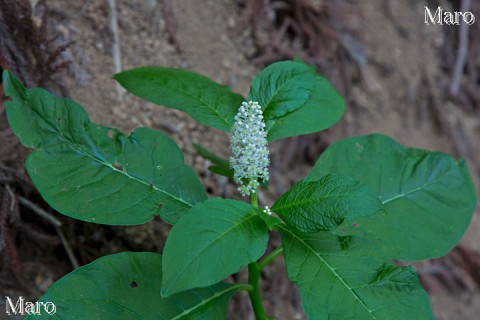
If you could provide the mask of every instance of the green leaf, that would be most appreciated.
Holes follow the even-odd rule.
[[[7,114],[9,123],[13,131],[19,138],[22,144],[34,150],[27,159],[27,169],[32,180],[44,198],[53,208],[70,217],[91,222],[115,225],[128,225],[141,224],[152,219],[154,214],[158,214],[169,223],[174,223],[194,204],[207,198],[205,191],[192,169],[185,164],[182,153],[173,140],[160,132],[146,128],[138,128],[129,137],[116,129],[105,127],[92,123],[81,106],[68,99],[60,99],[41,89],[25,89],[11,72],[6,71],[4,75],[5,93],[13,100],[7,103]]]
[[[56,313],[52,317],[45,313],[41,315],[31,315],[28,319],[152,319],[164,320],[183,319],[226,319],[226,308],[231,297],[238,291],[247,289],[248,285],[223,283],[205,288],[191,290],[166,298],[160,297],[162,260],[161,255],[153,253],[138,253],[126,252],[100,258],[89,264],[77,269],[54,283],[39,301],[44,302],[53,302],[56,306]]]
[[[114,76],[114,79],[118,81],[123,87],[131,93],[159,105],[183,111],[190,115],[194,119],[204,124],[229,132],[234,122],[234,117],[237,111],[244,99],[241,95],[233,93],[229,87],[216,83],[208,78],[190,71],[171,68],[157,67],[143,67],[122,72]]]
[[[419,260],[443,256],[456,245],[467,228],[476,204],[476,193],[464,160],[458,161],[445,154],[404,147],[388,137],[378,134],[356,137],[338,142],[329,147],[321,156],[308,176],[306,180],[315,180],[331,172],[335,172],[350,176],[368,186],[379,196],[388,214],[380,213],[374,216],[357,220],[355,226],[346,226],[340,231],[347,235],[357,235],[375,240],[384,247],[384,251],[392,258],[406,260]]]
[[[218,175],[223,176],[228,178],[233,179],[233,171],[220,166],[209,166],[208,169],[211,172]]]
[[[262,108],[264,117],[266,120],[278,118],[299,108],[309,99],[314,89],[316,75],[315,70],[303,63],[294,61],[285,61],[272,64],[263,70],[252,82],[249,96],[249,100],[257,101]]]
[[[249,96],[249,100],[257,101],[263,108],[266,121],[267,139],[271,141],[292,136],[317,132],[328,128],[337,122],[343,114],[345,108],[343,99],[326,79],[315,73],[313,69],[301,62],[295,61],[285,61],[275,63],[263,70],[252,83]]]
[[[225,159],[208,150],[200,144],[193,144],[195,149],[200,155],[206,159],[210,160],[214,165],[207,168],[213,173],[218,174],[232,179],[234,175],[234,170],[230,166],[229,162]]]
[[[294,185],[291,189],[281,196],[273,206],[272,210],[280,216],[287,224],[299,231],[304,232],[310,232],[327,231],[350,223],[356,219],[383,211],[382,205],[378,197],[366,186],[351,178],[336,173],[334,174],[329,174],[316,181],[301,181]]]
[[[379,252],[377,248],[367,241],[356,237],[341,237],[323,232],[315,234],[295,232],[283,224],[280,228],[288,276],[290,280],[298,285],[306,315],[310,320],[321,319],[386,319],[390,320],[417,319],[433,319],[433,315],[430,309],[428,297],[420,284],[416,275],[411,266],[399,268],[395,266]]]
[[[259,216],[265,223],[267,226],[269,230],[273,230],[280,224],[282,224],[282,221],[279,219],[271,215],[269,215],[265,213],[264,214],[260,213]],[[262,211],[263,213],[263,210]]]
[[[166,242],[163,254],[163,278],[162,295],[167,296],[188,289],[210,285],[216,283],[241,270],[246,265],[259,259],[265,252],[269,236],[266,224],[258,215],[258,209],[249,204],[240,201],[217,198],[212,198],[193,207],[172,229]]]

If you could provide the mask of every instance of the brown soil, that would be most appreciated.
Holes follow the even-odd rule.
[[[324,140],[333,141],[342,137],[379,132],[389,135],[406,145],[457,154],[461,152],[450,134],[440,128],[443,122],[458,124],[471,147],[471,154],[467,160],[479,187],[480,153],[480,123],[478,109],[474,115],[454,102],[441,100],[451,78],[442,68],[442,47],[448,39],[441,26],[426,26],[423,22],[423,2],[371,0],[356,5],[358,9],[355,15],[344,16],[344,24],[356,31],[363,44],[368,63],[361,65],[350,62],[355,76],[348,83],[349,106],[345,117],[336,127],[308,145],[303,145],[292,139],[272,145],[275,154],[272,166],[273,186],[269,192],[261,195],[261,202],[268,204],[309,170],[312,162],[302,156],[313,147],[315,158],[321,148],[310,144],[322,144]],[[164,2],[155,0],[141,1],[117,0],[122,69],[151,65],[187,68],[210,77],[216,81],[230,86],[237,92],[247,96],[250,80],[262,69],[250,60],[256,50],[251,38],[245,11],[232,0],[172,0],[171,16],[165,16]],[[48,0],[48,4],[56,13],[53,17],[57,31],[66,39],[74,41],[83,56],[73,61],[73,72],[64,77],[70,97],[84,106],[93,120],[102,124],[117,127],[128,132],[139,126],[151,127],[164,131],[174,138],[186,154],[186,159],[202,178],[210,194],[237,198],[235,190],[222,179],[213,176],[207,171],[208,164],[195,153],[192,143],[200,143],[223,155],[228,156],[228,138],[226,134],[194,122],[184,113],[159,107],[127,94],[119,98],[115,81],[110,78],[115,71],[111,52],[112,36],[109,26],[109,8],[106,1],[72,1]],[[159,251],[165,236],[165,226],[155,221],[144,226],[127,228],[92,228],[71,224],[72,234],[96,232],[95,236],[101,244],[99,251],[80,258],[81,263],[87,263],[96,256],[126,249]],[[280,260],[267,269],[264,281],[266,307],[270,314],[281,319],[303,319],[303,315],[297,289],[286,281],[283,264]],[[466,291],[431,291],[431,302],[438,319],[475,319],[480,309],[480,287],[472,283]],[[30,279],[34,278],[38,293],[44,291],[52,281],[71,269],[66,258],[59,263],[58,250],[50,253],[54,261],[46,265],[59,264],[58,268],[36,270],[29,264],[39,259],[20,255]],[[480,254],[480,218],[477,211],[462,244]],[[251,319],[248,303],[237,297],[231,311],[231,319]],[[436,101],[442,107],[424,106],[427,99]],[[78,72],[85,70],[86,78],[79,82]],[[449,114],[440,120],[438,114],[442,110]],[[74,240],[77,249],[81,250],[81,241]],[[87,244],[97,243],[87,236]],[[119,236],[122,240],[111,240]],[[103,240],[112,242],[106,245]]]

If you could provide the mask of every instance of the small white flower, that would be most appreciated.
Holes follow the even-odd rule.
[[[263,212],[268,215],[272,215],[272,213],[269,207],[267,206],[265,206],[265,210],[264,208]]]
[[[229,161],[234,171],[234,181],[240,185],[238,189],[243,196],[255,193],[259,185],[258,180],[268,181],[269,177],[268,167],[269,161],[269,151],[267,145],[266,133],[264,129],[266,124],[263,121],[262,109],[257,102],[250,101],[242,103],[236,116],[234,125],[232,129],[232,135],[230,141],[230,146],[232,150],[232,156]]]

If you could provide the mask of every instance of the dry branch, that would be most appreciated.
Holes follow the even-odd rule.
[[[79,264],[61,228],[62,224],[60,221],[44,210],[40,206],[23,197],[18,197],[21,204],[31,210],[38,215],[50,223],[54,226],[57,233],[64,248],[71,263],[74,268],[78,268]]]
[[[450,85],[450,94],[453,96],[457,96],[459,92],[461,80],[467,57],[469,42],[469,26],[466,22],[462,22],[459,28],[459,45],[456,62],[453,70],[452,81]],[[470,10],[471,4],[471,0],[462,0],[461,5],[461,12],[466,12]]]
[[[172,0],[164,0],[163,5],[163,13],[165,21],[165,28],[167,35],[169,43],[173,45],[177,53],[181,53],[181,48],[179,44],[179,42],[176,35],[176,25],[173,7]]]
[[[112,33],[112,55],[114,63],[114,72],[117,73],[121,72],[122,68],[121,60],[120,41],[118,26],[117,18],[117,14],[116,1],[114,0],[108,0],[108,3],[110,11],[110,29]],[[119,100],[123,100],[124,95],[126,91],[119,85],[121,84],[116,83],[116,87],[118,98]]]
[[[56,227],[60,227],[63,225],[60,221],[44,210],[39,206],[27,199],[23,197],[19,197],[19,200],[20,204],[29,209]]]

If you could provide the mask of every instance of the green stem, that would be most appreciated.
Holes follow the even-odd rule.
[[[255,190],[255,192],[251,194],[251,201],[252,205],[256,207],[257,209],[258,207],[258,199],[257,192],[259,191]]]
[[[252,305],[253,310],[255,314],[256,320],[266,320],[268,319],[265,312],[262,301],[260,292],[259,283],[260,269],[255,262],[248,265],[248,274],[249,272],[248,281],[251,286],[254,289],[249,291],[249,295]]]
[[[283,254],[283,248],[284,247],[280,246],[270,253],[268,256],[258,263],[258,268],[261,270],[267,265],[270,263],[280,255]]]
[[[266,320],[268,319],[266,315],[262,301],[261,294],[259,286],[259,281],[260,273],[261,269],[256,262],[248,264],[248,281],[250,285],[251,285],[253,289],[249,291],[249,295],[252,305],[253,310],[256,318],[256,320]],[[255,192],[251,194],[251,201],[252,205],[258,208],[258,202],[257,189]]]

